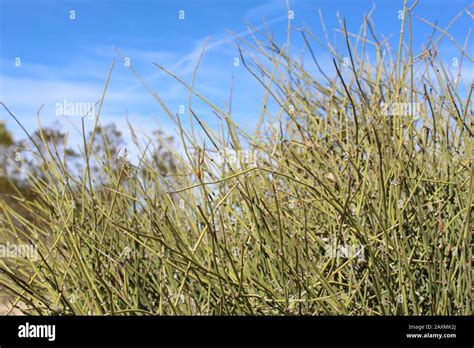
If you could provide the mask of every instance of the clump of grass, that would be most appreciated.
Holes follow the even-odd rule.
[[[470,250],[473,184],[471,99],[472,85],[464,97],[453,84],[438,57],[425,50],[416,58],[410,46],[403,48],[401,33],[399,49],[394,51],[376,38],[368,17],[355,43],[341,21],[346,57],[328,43],[324,45],[334,57],[334,74],[321,70],[310,43],[318,39],[307,29],[299,31],[322,76],[318,80],[301,62],[265,34],[253,33],[254,42],[240,39],[239,49],[244,66],[261,83],[265,93],[257,129],[252,134],[242,129],[226,110],[221,110],[188,85],[189,93],[207,104],[223,121],[221,133],[210,128],[192,109],[188,111],[194,127],[183,127],[183,120],[164,109],[179,127],[183,150],[177,150],[166,141],[142,142],[134,136],[141,154],[137,163],[110,157],[107,138],[100,132],[84,140],[81,173],[70,170],[67,157],[50,146],[32,147],[43,175],[28,175],[28,184],[35,193],[35,200],[15,199],[31,214],[28,220],[3,201],[0,206],[0,232],[11,239],[16,238],[36,245],[41,260],[0,261],[0,283],[15,299],[11,305],[29,314],[100,314],[104,315],[191,314],[250,315],[301,314],[379,315],[384,314],[471,314]],[[158,170],[150,148],[154,146],[165,148],[174,165],[166,174]],[[383,105],[419,106],[419,116],[413,109],[403,115],[391,115]],[[362,59],[369,44],[375,51],[375,62]],[[95,136],[105,145],[104,151],[94,151]],[[413,72],[419,66],[426,68],[421,78]],[[410,12],[405,8],[406,24],[410,27]],[[92,163],[99,164],[97,174],[91,170]],[[270,112],[270,104],[279,106],[276,113]]]

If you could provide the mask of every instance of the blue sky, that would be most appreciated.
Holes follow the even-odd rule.
[[[264,92],[242,65],[235,67],[234,60],[238,53],[230,32],[246,35],[246,23],[261,27],[265,21],[279,43],[284,43],[287,26],[287,6],[285,0],[95,0],[68,1],[64,0],[0,0],[0,98],[21,120],[28,130],[36,129],[36,111],[42,104],[41,121],[45,126],[58,122],[66,130],[79,123],[80,117],[66,119],[55,114],[57,103],[65,100],[75,102],[94,102],[100,99],[106,75],[112,59],[117,58],[101,117],[104,123],[115,122],[120,127],[126,127],[126,114],[131,123],[147,130],[161,128],[172,134],[174,127],[162,110],[125,65],[114,48],[130,59],[130,63],[144,79],[163,99],[173,113],[178,112],[180,105],[187,105],[187,91],[151,63],[157,62],[189,82],[204,42],[209,37],[208,48],[201,63],[196,80],[196,89],[219,107],[223,107],[229,98],[232,79],[234,84],[233,118],[250,129],[256,123],[260,114],[259,106]],[[373,17],[377,33],[386,37],[391,34],[395,44],[400,26],[398,14],[404,1],[392,0],[367,1],[363,0],[293,0],[288,2],[295,15],[291,23],[295,27],[307,26],[318,36],[324,39],[317,9],[322,11],[331,39],[339,25],[336,13],[347,19],[348,31],[357,32],[366,14],[376,5]],[[471,1],[457,0],[420,0],[413,13],[445,28],[453,17],[469,5]],[[417,52],[433,29],[417,18],[413,18],[414,46]],[[472,21],[466,13],[448,32],[462,44],[472,25]],[[448,62],[459,55],[457,48],[445,37],[439,47],[441,57]],[[192,105],[211,126],[217,126],[217,120],[210,110],[196,101]],[[472,63],[466,61],[462,81],[468,86],[474,75]],[[0,120],[7,122],[7,127],[20,136],[19,130],[4,110],[0,110]],[[334,72],[329,56],[319,50],[318,54],[326,71]],[[302,44],[297,38],[292,43],[292,51],[298,52]],[[70,19],[71,11],[75,11],[75,19]],[[184,19],[179,19],[180,11],[184,11]],[[468,49],[472,56],[472,39]]]

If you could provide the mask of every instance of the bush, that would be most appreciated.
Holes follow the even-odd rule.
[[[319,314],[379,315],[384,314],[471,314],[470,240],[473,202],[472,129],[469,109],[472,87],[466,97],[451,82],[439,58],[429,50],[415,58],[410,47],[403,49],[401,44],[395,53],[374,37],[375,62],[363,60],[366,36],[353,44],[343,26],[349,61],[334,51],[334,76],[320,70],[324,83],[269,37],[255,42],[239,41],[254,53],[249,55],[239,47],[244,64],[266,92],[257,129],[252,133],[244,131],[224,110],[220,110],[188,86],[192,92],[225,120],[226,136],[217,135],[190,109],[206,141],[202,142],[171,113],[180,128],[181,147],[174,147],[162,134],[144,145],[136,141],[141,154],[136,164],[112,154],[102,131],[85,138],[79,173],[70,169],[67,156],[58,156],[53,146],[32,146],[43,175],[27,176],[36,199],[18,201],[31,215],[27,220],[10,204],[1,203],[0,229],[3,234],[36,245],[40,260],[1,261],[0,284],[16,297],[12,309],[20,303],[25,314],[222,314],[226,315]],[[417,65],[425,66],[434,79],[423,79],[412,72]],[[312,33],[304,29],[300,33],[311,50]],[[94,148],[95,137],[103,140],[101,151]],[[270,112],[270,102],[279,105],[276,113]],[[170,165],[156,164],[163,156]]]

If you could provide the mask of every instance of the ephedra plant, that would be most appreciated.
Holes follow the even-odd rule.
[[[25,176],[35,198],[13,197],[29,213],[27,218],[7,202],[0,202],[0,232],[4,240],[17,240],[37,246],[38,259],[0,260],[0,284],[11,297],[10,306],[29,314],[159,315],[163,314],[272,315],[294,315],[471,314],[471,249],[473,190],[471,84],[462,90],[462,81],[451,77],[438,53],[433,34],[420,53],[411,46],[411,11],[405,8],[398,48],[377,37],[369,15],[365,18],[359,34],[349,33],[341,20],[342,49],[321,40],[308,29],[292,29],[290,34],[303,40],[312,67],[264,32],[253,31],[250,40],[239,38],[236,50],[249,76],[260,83],[264,96],[260,110],[254,110],[258,124],[251,132],[180,78],[156,63],[156,67],[186,86],[191,97],[200,99],[223,122],[220,130],[211,128],[193,108],[188,109],[192,128],[181,115],[173,115],[155,92],[153,96],[179,127],[179,146],[172,145],[163,136],[153,140],[133,136],[140,154],[135,162],[111,153],[107,136],[101,131],[84,138],[79,170],[72,170],[67,155],[50,146],[40,146],[38,138],[29,145],[42,174]],[[324,47],[334,58],[323,70],[316,51]],[[152,156],[156,147],[166,152],[167,171],[158,166],[160,159]],[[472,61],[465,47],[457,44],[464,61]],[[104,145],[99,151],[94,145],[98,140]],[[8,112],[21,124],[21,117]]]

